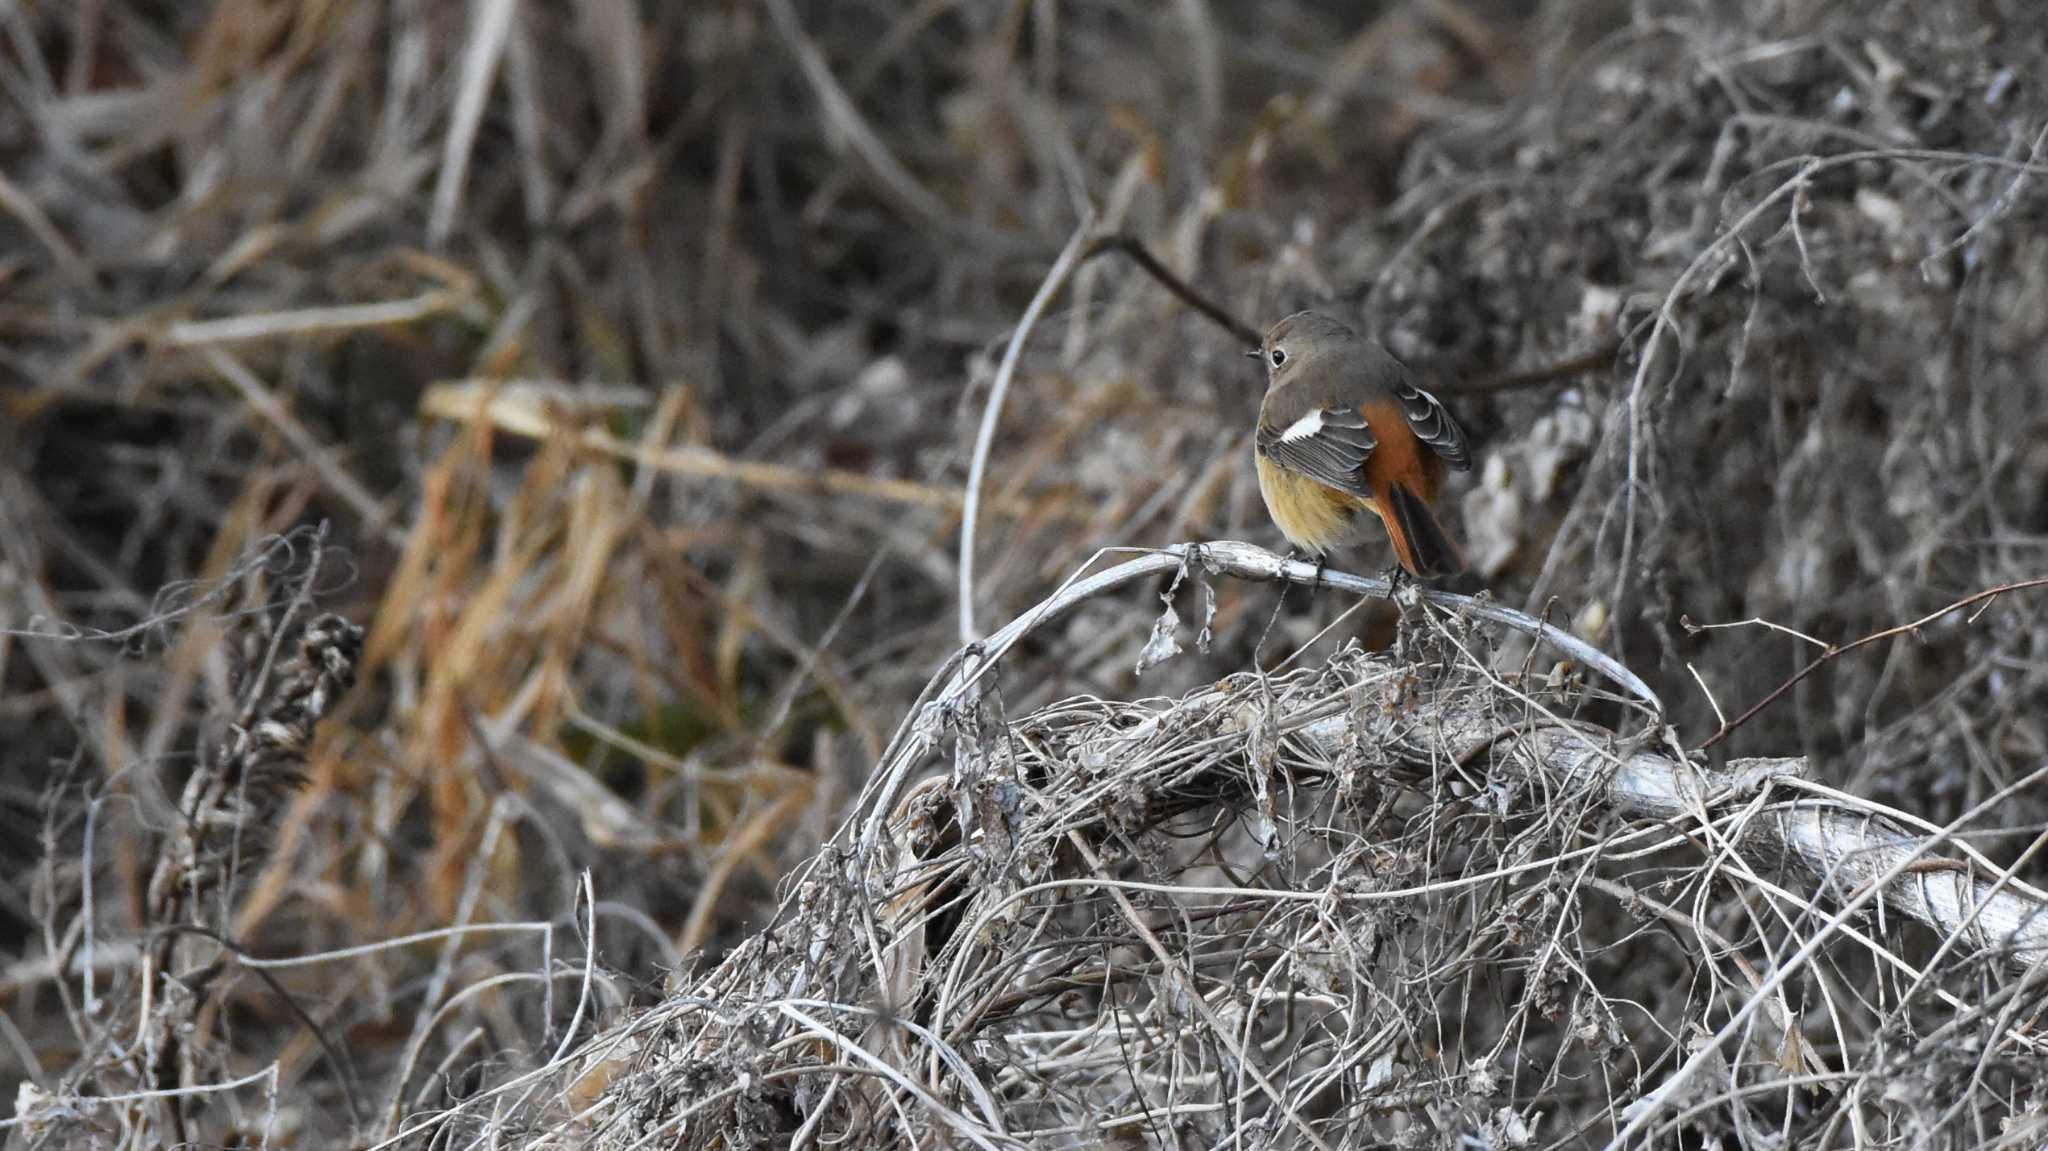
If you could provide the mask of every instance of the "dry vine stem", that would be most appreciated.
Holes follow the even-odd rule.
[[[1011,336],[993,380],[971,455],[959,545],[959,634],[962,643],[972,643],[981,638],[974,622],[974,555],[980,493],[998,422],[1025,344],[1043,314],[1077,269],[1095,256],[1110,251],[1120,251],[1192,309],[1246,344],[1257,344],[1261,334],[1173,274],[1135,237],[1121,233],[1097,234],[1096,215],[1091,211],[1086,215],[1052,265]]]

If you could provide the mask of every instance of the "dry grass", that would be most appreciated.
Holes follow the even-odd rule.
[[[0,1041],[19,1146],[742,1142],[1530,1145],[2039,1146],[2041,972],[2027,914],[2048,818],[2039,592],[1943,606],[2039,576],[2048,528],[2048,195],[2048,34],[2029,5],[1723,3],[1057,4],[225,0],[180,6],[85,0],[0,9]],[[1296,591],[1276,620],[1269,569],[1189,570],[1162,622],[1157,571],[1031,614],[1103,549],[1270,537],[1244,456],[1257,383],[1233,336],[1115,250],[1050,276],[1065,245],[1128,236],[1240,323],[1315,304],[1357,319],[1452,395],[1483,461],[1453,508],[1494,601],[1570,628],[1641,677],[1633,692],[1464,609]],[[1778,765],[1661,811],[1531,748],[1566,736],[1720,781],[1732,754]],[[1829,658],[1703,754],[1689,754],[1827,649],[1911,620],[1909,633]],[[961,653],[962,632],[1016,640]]]

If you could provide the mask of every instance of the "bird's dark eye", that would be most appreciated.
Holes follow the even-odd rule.
[[[1270,352],[1270,359],[1273,366],[1276,367],[1283,365],[1287,358],[1287,354],[1284,350],[1276,348]]]

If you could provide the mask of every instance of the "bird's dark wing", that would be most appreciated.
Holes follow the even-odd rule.
[[[1364,483],[1364,466],[1377,444],[1360,408],[1344,407],[1268,405],[1257,432],[1257,450],[1278,465],[1337,489],[1361,495],[1368,495]]]
[[[1432,395],[1415,385],[1403,372],[1388,381],[1388,391],[1401,405],[1407,421],[1418,437],[1431,447],[1453,470],[1466,471],[1472,466],[1469,448],[1464,431],[1445,406]]]

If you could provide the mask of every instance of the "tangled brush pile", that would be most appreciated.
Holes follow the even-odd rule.
[[[1303,577],[1307,570],[1236,544],[1136,560],[1066,590],[965,658],[907,728],[844,832],[793,881],[781,920],[649,1013],[599,1036],[556,1069],[518,1081],[526,1102],[479,1123],[551,1146],[1076,1146],[1098,1144],[1534,1147],[1739,1136],[1748,1146],[1919,1145],[2035,1145],[2047,1133],[2038,1015],[2048,1004],[2045,897],[1957,843],[1968,824],[1935,830],[1805,781],[1800,760],[1737,760],[1713,769],[1675,748],[1647,704],[1588,687],[1567,665],[1503,660],[1475,603],[1433,593],[1413,598],[1397,650],[1373,655],[1348,646],[1319,666],[1235,676],[1175,699],[1072,699],[1007,719],[988,671],[1007,646],[1088,595],[1164,571]]]

